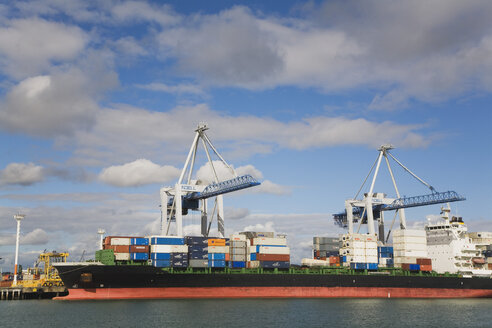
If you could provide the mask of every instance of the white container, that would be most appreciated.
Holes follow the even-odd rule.
[[[230,241],[246,241],[247,239],[246,235],[241,235],[237,234],[239,235],[231,235],[230,237]]]
[[[393,244],[401,243],[405,243],[414,244],[412,243],[419,244],[427,244],[427,240],[426,237],[419,237],[407,236],[404,236],[400,237],[394,237],[393,240]]]
[[[186,245],[151,245],[150,248],[150,252],[153,253],[187,253],[188,251],[188,246]]]
[[[361,248],[361,249],[366,247],[366,243],[363,241],[354,241],[351,246],[354,248]]]
[[[328,266],[330,265],[329,261],[319,260],[315,259],[303,258],[301,262],[302,266],[315,267],[321,267]]]
[[[281,246],[285,246],[287,245],[287,241],[286,238],[274,238],[262,237],[252,238],[252,245],[270,245]]]
[[[417,263],[416,260],[418,258],[414,257],[395,257],[394,259],[394,263],[397,264],[407,263],[410,264],[415,264]]]
[[[419,244],[411,243],[413,244],[405,243],[396,243],[398,244],[393,244],[393,247],[394,251],[427,251],[427,245],[425,244]]]
[[[260,266],[260,261],[249,261],[247,265],[249,269],[250,268],[259,268]]]
[[[375,235],[365,235],[365,241],[368,242],[377,242],[377,236]]]
[[[419,257],[426,258],[427,256],[427,251],[412,251],[405,250],[401,251],[394,251],[394,254],[395,258],[400,257]]]
[[[290,254],[290,248],[288,247],[274,247],[264,246],[260,246],[259,253],[262,254]]]
[[[364,256],[359,255],[355,255],[351,257],[351,261],[349,262],[354,263],[365,263],[366,261],[366,257]]]
[[[375,256],[366,256],[366,263],[378,263],[378,259],[377,255]]]
[[[131,238],[118,237],[116,237],[111,238],[111,245],[119,246],[120,245],[126,246],[127,245],[131,245]]]
[[[377,251],[377,242],[373,241],[366,241],[365,246],[366,249],[376,249]]]
[[[400,230],[394,230],[393,233],[393,238],[402,236],[411,237],[426,237],[426,231],[424,230],[404,229],[405,230],[398,229]]]
[[[229,246],[208,246],[208,253],[229,253]]]
[[[246,255],[247,253],[247,249],[245,248],[236,248],[232,247],[230,248],[229,249],[229,253],[232,255]]]
[[[115,257],[115,260],[125,260],[129,261],[130,259],[130,253],[114,253]]]
[[[365,256],[365,249],[363,248],[347,248],[346,251],[346,253],[354,256]]]
[[[377,249],[366,249],[365,252],[365,256],[373,256],[377,257],[378,256],[378,252]]]
[[[235,254],[230,256],[231,257],[231,261],[245,262],[247,259],[246,255],[241,255]]]

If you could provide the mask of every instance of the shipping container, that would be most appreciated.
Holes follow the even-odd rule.
[[[234,248],[236,247],[232,248],[231,246],[229,254],[230,253],[232,255],[246,255],[247,253],[247,252],[246,248]]]
[[[171,236],[152,236],[151,235],[150,240],[151,245],[185,245],[184,239],[183,237]]]
[[[246,266],[246,262],[244,261],[230,261],[229,263],[232,268],[245,268]]]
[[[152,260],[152,265],[155,267],[170,267],[171,265],[170,260]]]
[[[211,246],[225,246],[226,244],[226,240],[224,239],[214,239],[210,238],[212,239],[208,239],[208,245]]]
[[[110,249],[114,251],[116,253],[129,253],[130,251],[130,246],[126,245],[106,245],[105,244],[104,249]]]
[[[247,256],[245,255],[230,255],[230,260],[233,261],[245,261],[247,260]]]
[[[290,266],[290,262],[288,261],[260,261],[260,267],[265,268],[271,268],[288,269]]]
[[[432,265],[421,264],[420,266],[420,270],[426,272],[428,272],[432,271]]]
[[[264,246],[260,246],[259,249],[258,253],[265,254],[290,254],[290,248],[288,247],[278,247]]]
[[[150,253],[150,258],[153,260],[170,260],[171,258],[171,254],[169,253]]]
[[[260,261],[250,261],[248,262],[247,263],[247,267],[250,268],[259,268],[260,266]]]
[[[416,264],[423,265],[432,265],[432,260],[429,258],[417,258],[416,260]]]
[[[284,238],[272,238],[262,237],[259,237],[251,239],[251,245],[271,245],[286,246],[287,244],[287,240]]]
[[[208,237],[196,236],[189,236],[185,237],[185,243],[188,245],[197,245],[208,246]]]
[[[208,260],[206,259],[202,260],[200,259],[190,259],[189,262],[189,266],[195,268],[204,268],[208,267]]]
[[[208,246],[208,253],[228,253],[229,251],[229,246]]]
[[[140,261],[145,260],[145,261],[149,259],[149,254],[147,253],[130,253],[130,259],[133,260]]]
[[[239,235],[232,235],[231,234],[230,239],[231,243],[233,241],[246,241],[247,239],[245,235],[241,235],[237,234]]]
[[[150,248],[150,252],[155,253],[175,253],[173,252],[180,253],[187,253],[188,251],[188,246],[186,245],[172,245],[174,244],[166,245],[159,244],[157,245],[151,245]]]
[[[131,245],[149,245],[149,240],[148,238],[140,237],[133,237],[135,238],[131,238]]]
[[[149,253],[150,249],[151,248],[147,245],[148,246],[142,245],[132,245],[129,247],[130,253]]]
[[[229,245],[231,246],[229,247],[238,248],[246,248],[247,246],[247,242],[245,241],[230,241]]]
[[[225,261],[225,255],[227,254],[223,253],[209,253],[208,256],[208,260],[221,260]]]
[[[128,252],[126,253],[114,253],[115,257],[115,260],[118,261],[129,261],[130,259],[130,253]]]
[[[251,260],[268,261],[276,261],[289,262],[290,260],[290,255],[286,254],[263,254],[259,253],[261,254],[256,254],[255,259],[251,258]]]
[[[131,238],[125,237],[115,237],[111,238],[111,245],[116,246],[122,246],[120,245],[130,246],[131,242]]]
[[[222,268],[226,267],[226,261],[224,260],[208,260],[208,267],[218,267]]]

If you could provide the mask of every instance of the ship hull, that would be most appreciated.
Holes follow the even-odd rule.
[[[354,274],[272,273],[226,273],[220,270],[212,273],[194,273],[178,272],[170,273],[159,268],[148,266],[69,265],[57,267],[59,273],[70,294],[62,299],[70,300],[101,299],[211,298],[336,298],[341,297],[352,298],[356,297],[365,298],[492,298],[492,279],[474,277],[470,278],[426,276],[414,275],[410,276]],[[90,279],[86,279],[89,273]]]

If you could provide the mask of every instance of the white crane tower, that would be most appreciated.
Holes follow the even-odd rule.
[[[160,189],[161,205],[161,235],[170,235],[171,222],[175,222],[176,229],[174,233],[178,236],[183,236],[183,216],[188,214],[188,210],[195,210],[201,212],[201,232],[203,236],[208,236],[213,219],[216,217],[217,221],[218,231],[221,237],[224,237],[224,219],[223,194],[259,185],[260,183],[250,175],[238,176],[233,167],[228,164],[215,148],[205,132],[208,128],[206,123],[200,123],[195,131],[195,135],[182,171],[178,180],[174,187],[165,187]],[[214,181],[215,182],[207,186],[200,181],[192,179],[197,152],[201,140]],[[219,177],[215,166],[211,156],[211,151],[227,169],[233,178],[229,180],[219,181]],[[209,209],[208,210],[207,198],[215,197],[214,205],[210,221],[208,221]]]
[[[387,242],[397,214],[399,213],[401,229],[406,229],[406,225],[405,208],[423,206],[464,200],[466,199],[453,191],[437,192],[431,185],[427,183],[412,172],[390,153],[390,150],[395,148],[392,145],[388,144],[380,146],[378,156],[365,180],[354,198],[345,201],[345,212],[332,215],[337,225],[348,228],[350,234],[354,233],[354,223],[359,223],[359,230],[362,223],[367,223],[368,234],[375,235],[374,221],[378,221],[378,231],[379,239],[383,244]],[[411,197],[401,197],[392,171],[388,157],[392,158],[394,161],[413,177],[430,189],[431,194]],[[374,193],[374,187],[381,163],[384,156],[397,198],[388,198],[385,193]],[[383,211],[395,210],[392,224],[387,237],[384,236],[384,216]],[[374,173],[370,187],[368,192],[364,194],[363,198],[358,200],[357,197],[374,169]]]

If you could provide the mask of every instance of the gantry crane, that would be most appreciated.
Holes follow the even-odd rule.
[[[432,186],[420,178],[411,171],[390,153],[393,146],[388,144],[380,146],[378,156],[365,180],[354,198],[345,201],[345,211],[341,213],[335,214],[333,216],[335,223],[344,228],[348,228],[350,234],[354,233],[354,223],[359,223],[359,230],[362,223],[367,224],[368,233],[375,235],[374,220],[378,221],[378,231],[379,241],[383,243],[387,242],[397,214],[399,214],[401,229],[406,229],[406,225],[405,208],[452,202],[465,200],[465,198],[454,191],[439,192]],[[409,197],[401,197],[389,162],[388,157],[392,159],[407,172],[416,179],[430,189],[431,193],[424,195]],[[383,193],[373,193],[375,183],[383,156],[385,160],[390,174],[397,198],[389,198]],[[384,229],[384,218],[383,211],[395,210],[392,223],[386,239]],[[374,173],[371,185],[368,192],[364,194],[363,198],[358,200],[357,197],[374,169]]]
[[[176,228],[175,234],[178,236],[183,236],[183,215],[187,215],[189,210],[201,211],[201,232],[203,236],[208,236],[213,219],[216,217],[219,235],[224,238],[224,219],[223,194],[255,186],[260,184],[257,180],[250,175],[238,176],[233,167],[228,164],[215,148],[205,132],[208,128],[206,123],[200,123],[195,131],[195,136],[187,157],[186,161],[177,183],[172,187],[165,187],[160,189],[161,205],[161,233],[164,235],[170,235],[171,222],[175,222]],[[207,185],[202,184],[199,180],[193,180],[192,177],[200,140],[204,148],[211,171],[214,179],[214,183]],[[210,150],[216,155],[219,160],[227,169],[233,178],[225,181],[220,181],[212,159]],[[214,205],[210,221],[208,221],[208,209],[207,198],[215,197]]]

